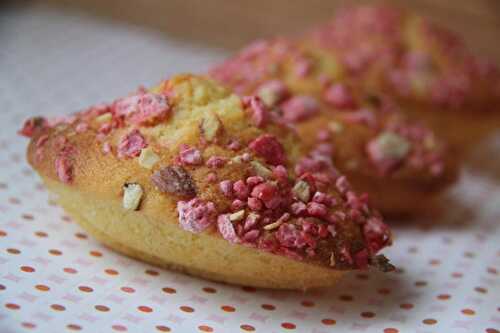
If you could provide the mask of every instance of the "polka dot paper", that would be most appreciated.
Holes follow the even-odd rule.
[[[174,73],[186,71],[201,72],[225,56],[224,52],[176,40],[138,27],[106,22],[82,15],[37,6],[5,9],[0,14],[0,123],[4,125],[0,135],[0,332],[263,332],[267,333],[288,332],[320,333],[335,332],[427,333],[436,332],[500,332],[500,182],[498,162],[493,160],[500,150],[500,140],[493,140],[476,155],[473,165],[465,170],[461,181],[446,197],[447,213],[438,218],[394,224],[395,244],[385,253],[398,268],[395,273],[358,272],[347,275],[336,288],[321,291],[297,292],[274,291],[224,285],[157,268],[114,253],[95,241],[56,205],[24,158],[27,140],[15,135],[24,118],[38,114],[61,115],[132,92],[139,84],[153,84]]]

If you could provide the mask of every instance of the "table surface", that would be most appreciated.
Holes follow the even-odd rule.
[[[95,242],[53,203],[36,175],[24,161],[25,139],[14,135],[23,119],[36,114],[61,115],[125,94],[141,84],[151,85],[174,73],[186,71],[203,72],[214,62],[223,58],[227,52],[190,41],[185,42],[161,33],[122,23],[110,22],[77,13],[38,6],[6,8],[0,12],[0,122],[4,127],[0,134],[0,332],[147,332],[298,332],[315,333],[338,332],[483,332],[492,333],[500,331],[500,233],[498,229],[500,214],[500,185],[486,171],[498,172],[498,163],[487,157],[500,150],[500,140],[493,140],[477,155],[482,171],[467,167],[460,183],[449,193],[449,213],[438,219],[416,222],[400,221],[394,228],[396,244],[385,252],[399,268],[396,273],[382,274],[367,272],[349,274],[336,289],[303,293],[259,290],[223,285],[156,268],[115,254]]]

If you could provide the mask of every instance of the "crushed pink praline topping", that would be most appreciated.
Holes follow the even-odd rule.
[[[130,132],[124,136],[122,138],[118,146],[118,157],[123,158],[127,158],[139,156],[141,150],[147,146],[146,140],[142,135],[139,130],[135,129]]]
[[[279,228],[276,233],[276,237],[280,244],[285,247],[290,248],[299,248],[299,249],[303,247],[307,244],[306,237],[304,237],[304,233],[297,229],[295,225],[288,223],[283,223]]]
[[[197,149],[186,145],[181,147],[179,154],[179,160],[181,164],[186,165],[200,165],[203,163],[203,159],[200,150]]]
[[[268,164],[275,165],[286,164],[286,157],[284,149],[280,142],[276,138],[276,137],[270,134],[263,134],[254,140],[249,144],[250,149],[258,156],[263,158]]]
[[[248,187],[243,180],[238,180],[233,184],[233,188],[232,189],[234,194],[238,199],[243,200],[247,198],[249,193],[249,191]]]
[[[112,150],[111,144],[108,142],[104,142],[102,146],[102,152],[105,154],[107,154],[111,152]]]
[[[280,80],[270,80],[260,85],[257,89],[258,94],[261,98],[265,98],[269,99],[265,102],[269,102],[270,106],[274,106],[275,104],[279,103],[290,96],[290,92],[285,84]]]
[[[210,168],[222,168],[227,162],[227,158],[218,156],[211,156],[206,162],[206,166]]]
[[[363,124],[367,126],[372,128],[376,128],[378,123],[377,117],[374,112],[374,111],[369,108],[361,108],[354,111],[349,112],[342,115],[344,120],[347,122],[357,124]]]
[[[277,186],[269,182],[265,182],[267,183],[262,183],[255,186],[251,192],[251,196],[255,198],[260,200],[267,208],[272,209],[276,209],[281,202],[281,198]]]
[[[224,180],[219,183],[219,187],[221,191],[226,198],[233,198],[233,182],[230,180]]]
[[[213,202],[206,202],[198,198],[194,198],[189,201],[179,201],[177,204],[177,208],[179,216],[179,223],[183,229],[195,233],[200,233],[215,223],[217,218],[217,211]]]
[[[59,179],[63,182],[67,184],[71,183],[73,179],[73,167],[72,156],[75,151],[74,147],[70,145],[64,145],[58,153],[55,161],[55,165],[56,173]]]
[[[72,179],[72,167],[68,158],[64,156],[60,156],[56,158],[55,163],[56,170],[58,177],[62,182],[66,183],[70,183]]]
[[[138,125],[149,125],[153,124],[158,120],[165,118],[169,113],[170,107],[166,96],[161,94],[149,93],[142,92],[142,93],[121,99],[117,101],[113,105],[116,115],[124,117],[133,124]]]
[[[410,152],[411,144],[406,138],[396,133],[385,131],[380,134],[368,142],[366,149],[370,159],[377,169],[383,174],[387,174],[393,171],[399,167],[407,157]]]
[[[18,131],[18,134],[31,138],[34,134],[36,130],[41,129],[48,126],[48,123],[46,119],[42,117],[34,117],[26,120],[23,125],[23,128]]]
[[[389,227],[378,217],[372,217],[367,220],[363,227],[363,234],[368,245],[368,249],[373,253],[375,253],[381,249],[388,241],[390,237]]]
[[[302,95],[298,95],[292,97],[281,104],[281,108],[283,113],[283,117],[286,121],[295,122],[299,122],[310,118],[315,115],[319,112],[319,104],[313,97],[309,96]]]
[[[243,106],[251,111],[251,119],[256,127],[261,128],[267,124],[269,117],[267,107],[259,97],[255,96],[248,96],[243,98]]]
[[[88,123],[84,122],[80,122],[75,128],[75,130],[77,133],[81,133],[85,132],[89,128]]]
[[[313,65],[312,61],[304,57],[299,57],[295,62],[295,73],[298,77],[303,78],[309,75],[313,69]]]
[[[357,105],[353,95],[349,88],[345,85],[340,83],[336,83],[327,88],[324,94],[324,98],[326,102],[337,108],[342,110],[347,109],[355,109]]]
[[[227,240],[233,243],[239,243],[240,239],[237,235],[234,227],[229,217],[229,214],[223,214],[225,215],[220,215],[217,219],[217,224],[218,230],[222,237]]]

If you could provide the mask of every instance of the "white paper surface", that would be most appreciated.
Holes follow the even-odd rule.
[[[223,56],[223,52],[171,40],[166,36],[124,25],[107,23],[86,16],[70,15],[44,8],[27,8],[0,11],[0,182],[0,332],[168,332],[355,332],[479,332],[496,333],[500,328],[500,186],[491,179],[466,171],[462,181],[454,190],[449,215],[425,227],[413,223],[394,227],[395,245],[385,253],[401,271],[391,274],[364,273],[348,275],[338,287],[327,291],[303,293],[246,289],[219,284],[155,268],[111,252],[89,237],[57,207],[49,203],[48,195],[24,160],[26,140],[15,135],[23,119],[36,114],[61,115],[126,94],[141,84],[151,85],[174,73],[186,71],[201,72]]]

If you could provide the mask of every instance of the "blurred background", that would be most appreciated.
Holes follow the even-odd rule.
[[[128,22],[156,29],[172,37],[196,41],[227,49],[237,49],[252,39],[279,34],[296,33],[330,18],[337,7],[367,2],[372,3],[376,1],[316,0],[255,0],[251,1],[237,0],[171,0],[167,1],[157,0],[143,0],[139,1],[127,0],[51,0],[29,2],[35,6],[46,5],[73,10],[77,9],[99,16]],[[383,2],[407,7],[434,19],[463,34],[467,40],[481,52],[489,54],[496,59],[500,59],[500,46],[492,45],[492,41],[498,40],[500,36],[500,0],[396,0]]]
[[[61,114],[128,93],[141,83],[150,85],[174,73],[190,71],[203,72],[212,64],[257,38],[281,34],[294,34],[329,19],[339,6],[361,3],[363,1],[321,0],[255,0],[251,1],[219,0],[141,0],[80,0],[8,1],[0,1],[0,101],[5,105],[17,104],[29,113]],[[404,0],[387,2],[411,8],[463,34],[467,42],[479,53],[485,54],[500,64],[500,0]],[[26,94],[30,95],[30,99],[22,98]],[[56,97],[60,103],[54,103]]]

